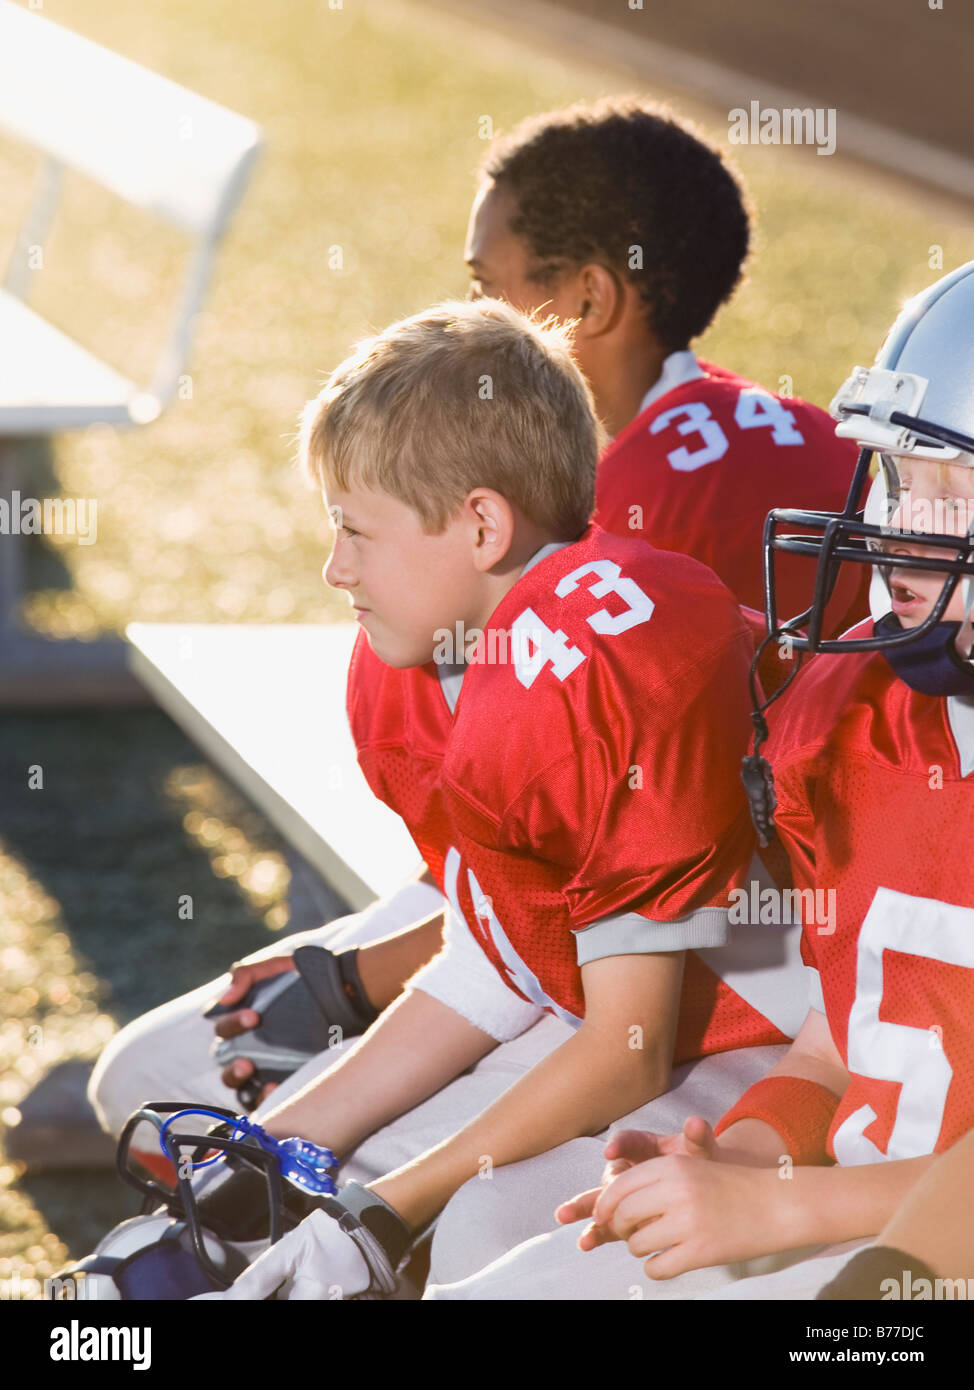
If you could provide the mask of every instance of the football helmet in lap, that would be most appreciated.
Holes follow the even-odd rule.
[[[386,1296],[396,1288],[395,1268],[409,1244],[409,1233],[391,1209],[358,1184],[347,1183],[339,1201],[332,1174],[338,1168],[332,1152],[299,1138],[278,1140],[247,1118],[219,1108],[189,1107],[179,1103],[153,1102],[131,1115],[120,1136],[116,1164],[120,1178],[143,1195],[143,1213],[119,1224],[99,1244],[95,1251],[52,1281],[52,1296],[107,1300],[179,1300],[226,1289],[255,1260],[314,1211],[322,1211],[337,1222],[366,1258],[369,1279],[352,1297]],[[178,1176],[175,1189],[169,1189],[139,1169],[131,1147],[134,1133],[146,1123],[153,1127]],[[200,1114],[219,1121],[206,1135],[176,1127],[179,1122]]]

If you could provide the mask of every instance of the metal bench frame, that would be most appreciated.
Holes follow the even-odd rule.
[[[188,352],[194,319],[210,277],[216,250],[245,188],[260,145],[259,127],[249,120],[7,0],[0,0],[0,133],[31,145],[45,156],[35,196],[22,225],[0,288],[0,496],[12,497],[25,473],[23,442],[94,424],[130,427],[155,421],[175,394]],[[139,385],[103,363],[29,308],[32,251],[43,246],[57,212],[66,168],[82,173],[124,200],[190,235],[193,248],[170,330],[149,384]],[[24,536],[0,534],[0,704],[144,699],[142,691],[126,670],[124,643],[53,641],[26,632],[18,616],[23,592]],[[31,376],[25,362],[59,362],[63,379],[50,384]],[[101,387],[85,398],[85,382]]]

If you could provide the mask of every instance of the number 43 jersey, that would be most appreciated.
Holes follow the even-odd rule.
[[[804,925],[802,955],[820,973],[821,993],[816,1006],[825,1010],[833,1039],[852,1077],[833,1121],[829,1145],[836,1160],[846,1164],[908,1158],[946,1149],[974,1126],[974,734],[974,703],[919,694],[900,681],[880,653],[816,656],[776,710],[767,754],[774,770],[778,801],[776,820],[798,887],[815,887],[817,899],[834,892],[830,923]],[[849,635],[869,636],[869,623]]]
[[[433,873],[510,989],[573,1024],[585,1015],[580,965],[603,956],[688,949],[675,1058],[786,1040],[778,1028],[726,985],[693,951],[726,941],[729,891],[743,881],[751,859],[753,839],[739,772],[748,734],[747,670],[753,646],[732,596],[706,566],[590,526],[580,539],[531,565],[496,608],[465,671],[454,713],[450,712],[434,665],[395,671],[381,664],[359,638],[349,676],[349,715],[363,770],[375,792],[403,816]]]

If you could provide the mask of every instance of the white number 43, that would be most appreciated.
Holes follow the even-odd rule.
[[[615,615],[603,607],[587,617],[586,621],[599,635],[617,635],[649,620],[654,610],[654,603],[635,581],[622,575],[620,566],[610,559],[588,561],[564,576],[554,589],[557,597],[564,597],[577,589],[581,580],[588,575],[596,575],[599,581],[589,586],[589,591],[597,600],[614,593],[628,606]],[[562,630],[552,631],[529,606],[516,618],[511,626],[513,662],[516,676],[522,685],[529,689],[545,666],[550,664],[554,675],[562,681],[587,659],[578,647],[569,645],[566,633]]]

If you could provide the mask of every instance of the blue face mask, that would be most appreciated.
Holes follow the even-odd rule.
[[[941,697],[974,694],[974,665],[961,659],[956,649],[955,641],[961,626],[960,622],[941,622],[920,638],[910,643],[881,650],[882,654],[900,679],[913,689],[924,694]],[[878,636],[890,636],[904,630],[896,614],[890,613],[874,623],[874,633]]]

